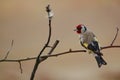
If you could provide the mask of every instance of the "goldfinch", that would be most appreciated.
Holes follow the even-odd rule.
[[[88,30],[86,26],[82,24],[78,24],[80,25],[77,25],[75,30],[80,36],[80,42],[83,47],[88,50],[89,50],[89,53],[92,53],[94,56],[97,62],[99,68],[103,65],[107,65],[107,63],[103,58],[102,56],[104,55],[100,52],[100,47],[97,39],[94,33]]]

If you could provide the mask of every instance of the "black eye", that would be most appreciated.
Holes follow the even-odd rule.
[[[87,29],[84,25],[85,32]]]

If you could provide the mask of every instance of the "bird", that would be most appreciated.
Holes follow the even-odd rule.
[[[107,62],[103,59],[103,55],[100,50],[101,50],[100,47],[99,41],[98,40],[96,36],[92,31],[88,30],[88,28],[83,24],[77,24],[79,25],[75,26],[76,27],[74,31],[76,31],[77,35],[78,33],[80,37],[79,36],[80,42],[80,43],[82,46],[83,47],[87,50],[89,50],[87,51],[91,54],[93,54],[93,57],[94,55],[96,61],[99,68],[103,65],[107,65]]]

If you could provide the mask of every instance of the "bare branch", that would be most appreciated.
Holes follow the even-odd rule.
[[[48,55],[44,55],[39,58],[52,57],[56,57],[62,55],[69,54],[73,54],[78,53],[76,54],[83,52],[88,52],[85,50],[70,50],[72,51],[68,50],[69,51],[66,51],[54,54]],[[2,60],[4,59],[0,60],[0,62],[17,62],[22,61],[20,62],[24,61],[28,61],[37,59],[37,57],[30,57],[32,58],[19,59],[10,59]],[[101,50],[113,48],[120,48],[120,45],[116,45],[114,46],[107,46],[101,47]]]
[[[7,53],[6,52],[6,57],[5,55],[4,60],[7,59],[7,58],[9,54],[12,49],[14,41],[15,40],[12,40],[11,45]]]
[[[40,56],[41,56],[41,55],[43,52],[48,46],[51,38],[51,20],[52,20],[52,16],[50,15],[51,13],[50,5],[49,5],[46,7],[46,10],[48,14],[48,19],[49,19],[49,35],[48,35],[48,39],[47,39],[46,45],[43,48],[38,55],[31,75],[30,80],[33,80],[37,69],[37,70],[38,66],[41,63],[41,61],[43,61],[43,59],[41,60]],[[44,60],[45,60],[45,59]]]
[[[112,45],[108,46],[101,47],[101,50],[105,49],[114,48],[120,48],[120,45],[113,45],[111,46]]]
[[[0,60],[0,62],[19,62],[20,60],[20,62],[24,61],[28,61],[36,59],[38,57],[31,57],[31,58],[19,59],[4,59]]]
[[[22,65],[21,66],[21,61],[17,62],[19,63],[19,67],[22,75],[23,72]]]
[[[88,52],[85,50],[70,50],[72,51],[67,51],[55,54],[48,55],[42,56],[41,57],[41,58],[44,57],[42,58],[47,57],[56,57],[62,55],[68,54],[72,54],[84,52]]]
[[[42,54],[46,47],[47,48],[48,47],[51,37],[51,21],[52,17],[50,16],[51,8],[50,10],[50,6],[49,4],[46,8],[47,14],[48,12],[49,24],[49,32],[48,39],[42,50],[40,52],[38,56],[38,60],[40,56]]]
[[[113,45],[118,35],[119,30],[118,26],[117,29],[116,34],[111,44],[111,47]]]

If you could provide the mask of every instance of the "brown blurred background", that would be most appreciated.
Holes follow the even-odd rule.
[[[45,8],[49,3],[54,13],[54,17],[52,21],[52,34],[51,45],[56,39],[60,40],[59,46],[56,48],[53,54],[65,51],[71,48],[72,49],[83,49],[80,45],[78,35],[73,31],[76,25],[80,23],[84,24],[97,35],[98,39],[101,44],[101,46],[105,46],[110,44],[116,32],[116,27],[120,28],[120,1],[118,0],[0,0],[0,60],[4,57],[10,46],[11,40],[14,40],[14,45],[12,50],[9,56],[7,57],[10,59],[18,59],[37,56],[39,52],[45,43],[47,39],[48,35],[48,23],[47,14],[45,10]],[[101,51],[104,53],[104,57],[108,63],[108,65],[103,67],[99,69],[93,56],[86,53],[70,54],[59,56],[60,57],[49,58],[41,64],[40,64],[35,77],[35,80],[90,80],[120,80],[120,48],[115,48],[117,49],[108,49]],[[0,80],[29,80],[35,61],[33,60],[34,61],[30,61],[22,62],[23,74],[21,74],[19,68],[19,64],[17,63],[0,63]],[[120,44],[120,34],[119,34],[116,41],[115,40],[115,44]],[[43,54],[44,56],[47,52],[47,51]]]

